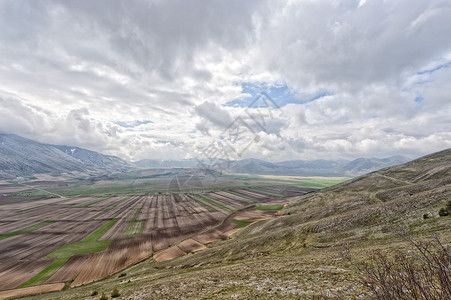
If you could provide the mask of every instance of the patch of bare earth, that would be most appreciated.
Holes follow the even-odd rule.
[[[184,256],[186,253],[179,248],[178,246],[175,246],[168,249],[158,253],[153,256],[154,259],[158,262],[160,262],[170,260]]]
[[[58,291],[64,288],[65,284],[63,283],[56,283],[52,284],[48,284],[30,287],[18,289],[2,291],[0,291],[0,299],[5,299],[15,297],[19,297],[27,295],[32,295],[50,292],[54,291]]]

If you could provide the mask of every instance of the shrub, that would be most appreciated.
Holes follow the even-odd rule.
[[[121,273],[118,278],[124,277],[128,274],[125,273]]]
[[[441,208],[438,213],[440,217],[441,215],[441,217],[443,216],[447,216],[449,215],[449,211],[445,208]]]
[[[120,295],[120,294],[117,288],[115,288],[112,293],[111,296],[113,298],[119,297]]]
[[[358,262],[354,261],[348,252],[345,258],[350,261],[358,279],[357,280],[364,288],[368,289],[375,298],[382,299],[451,299],[451,257],[450,246],[444,246],[437,238],[435,241],[425,242],[412,242],[416,249],[414,254],[408,251],[402,250],[394,250],[394,255],[388,255],[380,251],[373,252],[370,256],[368,261],[362,262]]]
[[[96,290],[94,290],[91,294],[91,296],[95,296],[98,295],[98,291]]]
[[[423,219],[428,219],[429,218],[429,214],[428,213],[424,213],[426,214],[423,214]]]
[[[104,292],[100,298],[100,300],[108,300],[108,296],[104,295],[106,294]]]

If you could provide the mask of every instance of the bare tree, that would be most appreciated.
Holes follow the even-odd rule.
[[[442,299],[451,299],[451,257],[449,245],[444,245],[436,236],[434,239],[426,241],[415,241],[410,239],[411,244],[414,246],[411,251],[397,249],[389,253],[379,250],[371,252],[365,260],[359,261],[355,260],[349,249],[342,254],[346,260],[350,262],[359,283],[369,290],[372,295],[378,299],[425,299],[429,300]]]

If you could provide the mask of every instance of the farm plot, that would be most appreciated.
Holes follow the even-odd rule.
[[[271,193],[275,193],[280,194],[284,196],[296,196],[315,191],[317,189],[309,188],[304,188],[292,186],[283,185],[281,186],[260,187],[258,189],[262,191],[267,191]]]
[[[256,203],[252,201],[245,198],[232,197],[228,197],[221,194],[214,192],[210,192],[212,193],[205,194],[204,196],[223,205],[233,209],[238,210],[242,209],[247,206],[255,204]]]
[[[0,290],[4,290],[16,288],[18,286],[27,281],[36,275],[51,263],[51,260],[14,260],[16,261],[5,262],[1,262],[0,275]]]
[[[302,195],[306,193],[314,191],[316,189],[305,188],[301,188],[289,186],[270,186],[268,187],[260,187],[252,189],[236,189],[228,191],[229,193],[249,199],[253,199],[262,202],[270,202],[279,200],[283,200],[287,197],[298,196]]]
[[[260,193],[259,193],[254,190],[250,191],[251,190],[241,189],[230,190],[232,193],[242,197],[255,200],[259,202],[261,202],[266,200],[269,198],[274,198],[274,196],[270,196]]]
[[[58,291],[64,288],[65,284],[63,283],[56,283],[54,284],[50,284],[37,286],[12,290],[8,290],[0,292],[0,299],[6,299],[25,296],[28,295],[32,295],[45,293],[54,291]]]
[[[5,239],[0,239],[0,262],[2,262],[2,275],[12,279],[4,282],[0,289],[8,289],[39,284],[64,282],[73,280],[72,287],[100,279],[119,271],[131,264],[150,256],[155,252],[169,247],[221,222],[227,215],[218,211],[210,211],[183,194],[174,195],[139,195],[128,197],[83,197],[68,199],[39,207],[30,204],[29,209],[15,210],[15,216],[2,222],[2,231],[5,235]],[[205,246],[197,241],[192,240],[183,244],[185,251],[201,249]],[[123,234],[130,229],[133,234]],[[140,226],[135,230],[136,223]],[[107,223],[112,225],[105,227]]]
[[[227,239],[242,228],[254,222],[271,219],[277,215],[277,211],[259,210],[254,210],[253,207],[248,207],[242,211],[230,215],[224,219],[222,223],[191,238],[186,239],[171,247],[155,254],[153,257],[155,261],[160,262],[170,260],[181,257],[189,253],[200,251],[207,248],[207,244],[218,241]]]
[[[82,285],[115,274],[130,265],[153,255],[159,261],[177,257],[204,249],[208,243],[226,239],[239,227],[251,222],[273,217],[276,211],[253,210],[256,205],[266,205],[283,201],[283,197],[278,197],[274,194],[295,195],[307,192],[297,188],[281,187],[269,187],[265,190],[257,189],[234,189],[230,191],[215,191],[199,195],[176,194],[132,195],[125,196],[57,198],[26,203],[0,205],[0,212],[0,290],[46,284],[52,284],[73,281],[71,287]]]
[[[147,257],[152,254],[152,245],[150,237],[145,236],[128,238],[114,240],[106,251],[95,253],[72,256],[67,263],[51,276],[45,283],[65,282],[74,280],[71,286],[77,286],[101,279],[106,276],[111,275],[123,269],[127,266],[142,259]]]

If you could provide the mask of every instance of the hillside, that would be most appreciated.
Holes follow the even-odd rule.
[[[104,169],[118,169],[126,167],[127,163],[116,157],[103,155],[92,151],[76,147],[64,146],[59,146],[44,144],[12,134],[0,134],[0,178],[14,178],[18,176],[30,176],[36,173],[44,173],[59,174],[64,172],[93,170]]]
[[[438,234],[445,245],[451,243],[451,217],[438,217],[438,210],[451,199],[451,148],[413,161],[403,165],[385,169],[312,193],[293,199],[282,211],[283,217],[251,224],[232,236],[231,240],[213,243],[205,250],[176,259],[164,262],[147,261],[124,271],[122,276],[115,276],[99,282],[66,291],[45,295],[37,298],[79,299],[88,297],[93,290],[108,294],[116,287],[125,299],[224,298],[303,298],[370,298],[368,291],[354,281],[356,275],[349,263],[341,258],[340,251],[347,247],[359,257],[363,259],[376,248],[390,253],[396,249],[409,249],[413,246],[404,239],[410,237],[415,239],[428,237],[431,233]]]
[[[56,145],[52,146],[59,150],[70,156],[79,160],[85,165],[100,168],[123,168],[128,166],[127,162],[117,157],[108,155],[101,154],[97,152],[77,147],[65,146]]]

